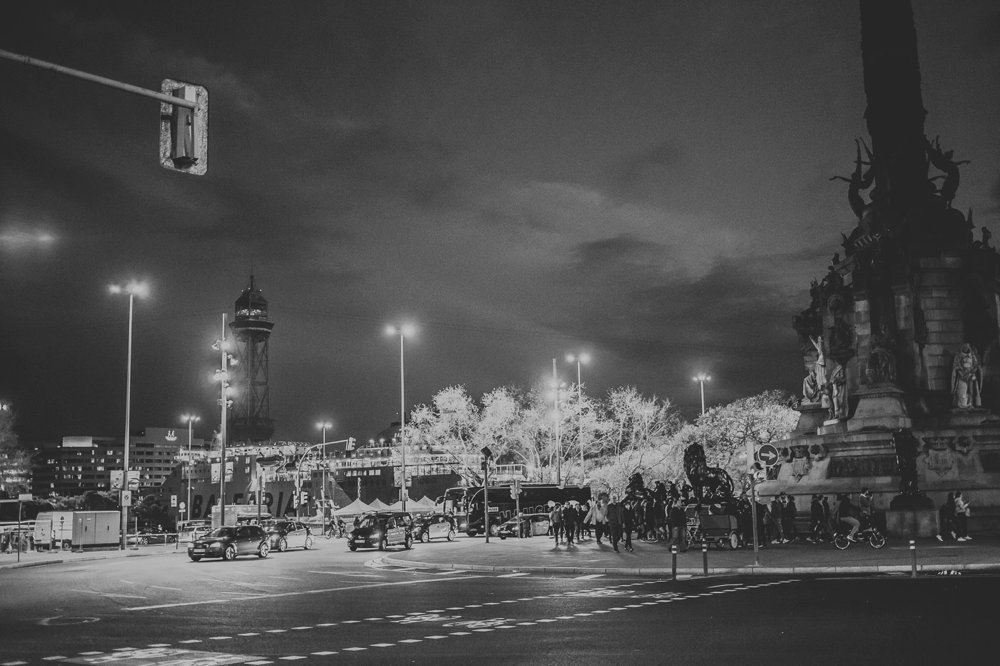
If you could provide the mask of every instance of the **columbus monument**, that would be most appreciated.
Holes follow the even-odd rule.
[[[794,318],[805,368],[798,428],[779,445],[779,461],[759,488],[763,496],[784,492],[795,495],[856,493],[867,486],[876,493],[876,509],[885,510],[890,534],[932,535],[937,528],[935,511],[949,491],[962,490],[974,506],[973,527],[1000,524],[1000,351],[997,344],[1000,315],[1000,256],[992,246],[987,228],[976,232],[971,213],[954,208],[962,164],[944,138],[926,136],[915,26],[909,0],[861,0],[861,39],[868,137],[856,138],[855,161],[849,175],[835,175],[830,180],[846,184],[847,205],[856,222],[833,255],[825,275],[811,283],[809,306]]]

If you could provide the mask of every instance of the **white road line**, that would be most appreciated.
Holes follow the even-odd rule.
[[[530,574],[526,572],[517,572],[513,573],[498,575],[497,578],[507,578],[520,577],[529,576]]]
[[[395,646],[395,643],[378,643],[376,644],[371,644],[371,647],[375,647],[382,648]]]
[[[114,593],[110,593],[87,590],[72,589],[68,591],[84,594],[88,594],[105,597],[112,598],[141,599],[147,599],[148,597],[139,595],[135,595]]]
[[[455,575],[462,572],[460,571],[462,570],[448,570],[446,571],[437,572],[433,575],[442,576],[451,575]]]
[[[449,636],[439,635],[431,635],[429,636],[425,636],[424,639],[435,640],[445,639]]]
[[[706,589],[712,589],[732,587],[742,587],[742,583],[725,583],[723,584],[719,584],[710,586]]]
[[[337,654],[337,652],[335,651],[317,651],[319,652],[315,652],[311,653],[312,655],[321,656],[327,656]]]
[[[182,591],[184,588],[166,586],[150,585],[145,586],[152,589],[156,589],[170,591]]]
[[[419,585],[433,583],[446,583],[483,577],[478,575],[459,576],[458,577],[442,578],[432,578],[358,585],[280,593],[265,593],[241,597],[236,599],[230,598],[171,603],[125,608],[124,610],[132,612],[203,605],[224,604],[230,604],[235,601],[268,599],[312,595],[392,586]]]
[[[411,644],[412,643],[417,643],[422,642],[422,639],[404,639],[399,641],[401,643]]]
[[[606,574],[591,574],[585,575],[575,577],[574,579],[579,580],[596,579],[604,576]]]

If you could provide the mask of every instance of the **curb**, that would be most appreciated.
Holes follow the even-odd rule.
[[[624,568],[618,567],[563,567],[484,565],[451,563],[426,563],[385,557],[381,557],[366,563],[376,567],[380,564],[421,569],[440,569],[476,572],[534,573],[591,574],[609,574],[664,577],[673,575],[672,567]],[[866,566],[817,566],[783,567],[752,566],[740,567],[708,567],[708,576],[738,575],[796,575],[835,574],[912,573],[913,565],[870,565]],[[988,563],[917,564],[917,573],[932,573],[942,571],[1000,571],[1000,563]],[[704,567],[677,567],[676,574],[688,576],[705,576]]]

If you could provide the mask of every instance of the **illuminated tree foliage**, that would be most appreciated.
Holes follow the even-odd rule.
[[[15,414],[6,404],[0,411],[0,498],[16,498],[19,493],[25,493],[29,491],[29,482],[31,474],[31,463],[29,454],[19,447],[17,436],[13,429]]]

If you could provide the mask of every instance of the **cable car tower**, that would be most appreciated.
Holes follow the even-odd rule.
[[[232,441],[251,443],[271,440],[274,430],[274,424],[269,414],[270,403],[268,389],[268,341],[274,324],[268,321],[268,305],[260,290],[255,285],[252,272],[249,285],[235,302],[235,319],[230,325],[236,341],[236,356],[239,364],[233,369],[235,394],[233,398],[232,416],[229,422],[229,436]]]

